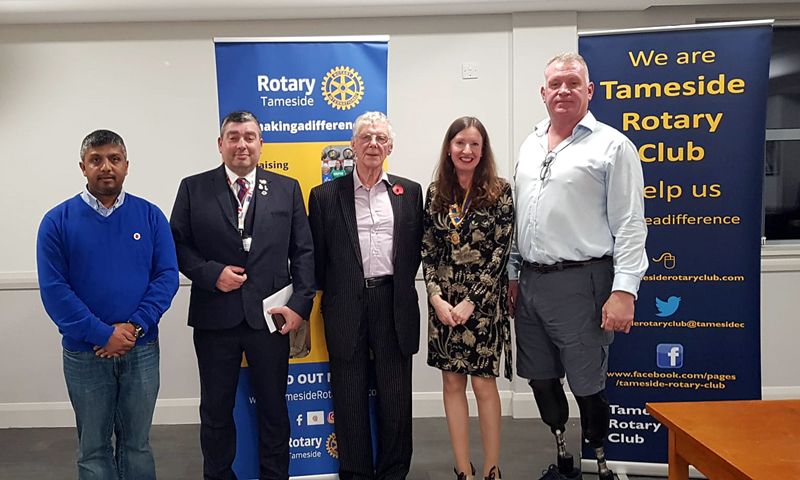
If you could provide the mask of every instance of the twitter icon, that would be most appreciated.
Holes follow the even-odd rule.
[[[655,302],[658,312],[655,316],[662,317],[668,317],[674,314],[677,310],[681,301],[681,297],[674,296],[670,296],[666,301],[660,299],[656,297]]]

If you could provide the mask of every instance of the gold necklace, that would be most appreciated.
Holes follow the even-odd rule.
[[[471,186],[465,193],[464,199],[460,206],[456,203],[451,204],[448,215],[449,215],[450,221],[454,228],[454,230],[449,235],[451,243],[457,246],[460,242],[460,236],[457,230],[463,222],[464,219],[471,200],[470,195]]]

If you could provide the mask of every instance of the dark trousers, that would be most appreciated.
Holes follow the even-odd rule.
[[[258,414],[260,479],[288,479],[290,425],[285,397],[288,371],[288,336],[270,333],[266,330],[254,330],[244,323],[227,330],[212,330],[194,329],[194,342],[198,363],[201,388],[200,416],[201,420],[201,447],[204,459],[203,470],[205,480],[231,480],[236,478],[232,470],[236,449],[236,432],[233,417],[233,411],[243,351],[250,369],[252,387]]]
[[[412,450],[411,396],[411,357],[401,355],[394,326],[393,313],[393,289],[391,284],[364,290],[364,308],[360,328],[352,334],[358,335],[357,349],[349,359],[330,359],[331,383],[336,421],[335,425],[339,455],[340,469],[339,476],[342,480],[359,479],[404,479],[409,472]],[[370,351],[373,351],[377,393],[377,418],[378,440],[377,462],[373,464],[368,398]]]

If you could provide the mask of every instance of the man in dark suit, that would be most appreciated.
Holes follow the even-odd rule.
[[[194,341],[201,383],[201,440],[205,479],[236,479],[231,467],[237,450],[233,410],[243,351],[252,374],[252,384],[258,412],[260,479],[288,479],[290,425],[285,399],[289,353],[289,332],[297,329],[310,314],[314,294],[313,245],[300,187],[296,180],[257,168],[262,145],[261,130],[257,120],[250,112],[233,112],[223,120],[218,144],[223,166],[186,178],[181,182],[170,221],[177,251],[180,271],[192,281],[188,324],[194,328]],[[286,319],[279,332],[269,333],[261,301],[290,284],[294,287],[287,305],[269,311]]]
[[[394,138],[388,119],[380,112],[368,112],[356,119],[351,144],[356,154],[356,168],[353,174],[323,184],[310,191],[309,216],[314,241],[317,286],[323,291],[322,308],[329,357],[340,466],[339,476],[343,479],[404,479],[409,471],[412,450],[411,431],[411,376],[412,356],[419,348],[419,310],[414,281],[420,262],[422,227],[422,197],[420,184],[383,172],[383,162],[392,151]],[[378,441],[377,462],[373,464],[368,401],[368,374],[373,356],[377,391],[377,417]]]

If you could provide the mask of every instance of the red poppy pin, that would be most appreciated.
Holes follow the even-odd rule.
[[[394,194],[398,196],[403,195],[404,191],[404,189],[402,185],[398,183],[397,183],[393,185],[392,190]]]

